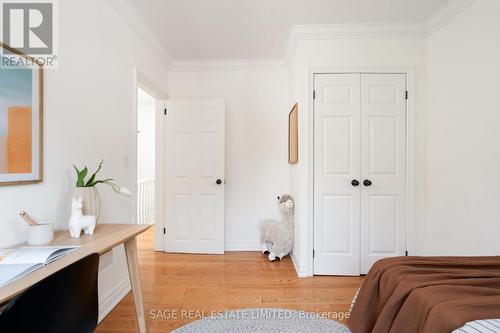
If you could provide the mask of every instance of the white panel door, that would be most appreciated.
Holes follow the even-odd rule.
[[[361,81],[361,217],[361,274],[366,274],[373,264],[381,258],[404,255],[406,250],[406,202],[405,198],[406,180],[405,150],[406,126],[406,76],[402,74],[361,74]]]
[[[224,185],[225,165],[225,102],[221,100],[167,100],[166,105],[167,114],[164,118],[164,211],[166,232],[165,239],[165,251],[170,252],[195,253],[224,253],[224,229],[225,195]]]
[[[314,274],[321,275],[359,275],[360,269],[359,253],[360,221],[360,185],[355,183],[360,181],[360,74],[316,74],[314,81],[316,96],[314,102],[314,245],[315,252],[314,259]]]

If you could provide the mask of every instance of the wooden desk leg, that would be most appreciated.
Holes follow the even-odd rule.
[[[135,237],[129,240],[124,243],[127,260],[129,274],[135,305],[137,318],[139,330],[140,333],[146,333],[147,331],[144,311],[142,294],[141,289],[139,269],[138,265],[137,248],[136,238]]]

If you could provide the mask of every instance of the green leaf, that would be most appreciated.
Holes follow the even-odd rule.
[[[80,171],[74,164],[73,166],[77,174],[77,178],[76,185],[78,187],[83,187],[84,185],[83,178],[82,176],[84,172],[84,170],[82,170]]]
[[[86,176],[87,176],[88,172],[88,167],[87,169],[86,165],[82,171],[80,177],[81,175],[81,177],[83,181]]]
[[[98,173],[101,169],[102,168],[103,160],[101,160],[101,161],[98,168],[90,178],[86,184],[84,185],[87,187],[95,186],[94,181]],[[94,185],[92,185],[93,183]]]
[[[78,177],[80,172],[76,166],[74,164],[73,166],[77,174],[77,178]]]
[[[103,180],[97,180],[89,184],[88,182],[86,185],[86,187],[92,187],[98,184],[100,184],[110,181],[114,180],[112,179],[107,179]]]
[[[84,169],[79,172],[78,173],[78,177],[76,186],[79,187],[84,187],[85,185],[84,179],[86,176],[88,172],[88,170],[86,166]]]

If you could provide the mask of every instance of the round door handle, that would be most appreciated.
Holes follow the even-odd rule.
[[[371,186],[372,185],[372,181],[368,180],[364,180],[363,183],[364,186]]]
[[[355,179],[351,181],[351,185],[355,187],[359,186],[360,184],[361,183],[357,180]]]
[[[221,179],[217,179],[216,182],[217,186],[218,185],[222,184],[222,180]]]

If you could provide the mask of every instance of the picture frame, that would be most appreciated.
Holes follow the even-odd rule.
[[[298,103],[295,103],[290,112],[288,118],[288,160],[289,164],[298,164]]]
[[[10,54],[14,55],[20,59],[24,59],[31,67],[20,65],[16,68],[0,66],[0,186],[18,185],[39,183],[43,181],[43,120],[44,98],[44,68],[33,58],[5,44],[0,42],[0,47],[3,51],[8,50]],[[5,52],[0,52],[0,61],[3,61]]]

